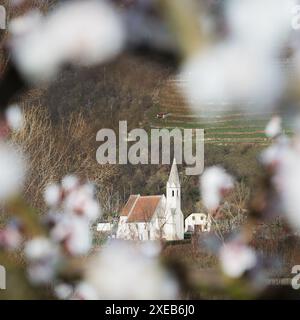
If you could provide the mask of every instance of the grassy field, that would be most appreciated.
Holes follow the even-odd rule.
[[[189,109],[177,90],[173,82],[169,81],[162,87],[157,104],[148,112],[147,117],[148,122],[152,128],[179,128],[184,129],[189,128],[193,129],[200,128],[205,130],[205,143],[225,145],[236,144],[248,144],[267,145],[269,142],[264,133],[264,129],[273,114],[266,112],[258,112],[256,111],[244,113],[237,111],[230,111],[220,114],[220,111],[213,108],[209,111],[203,112],[199,115],[194,113]],[[289,119],[283,119],[283,125],[286,135],[292,132]],[[164,119],[157,119],[155,115],[159,112],[165,112],[169,115]]]

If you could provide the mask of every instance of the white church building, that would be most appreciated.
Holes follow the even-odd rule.
[[[169,241],[172,240],[180,240],[184,239],[184,216],[181,210],[181,187],[177,167],[176,160],[174,159],[168,181],[166,187],[166,194],[149,196],[134,195],[130,195],[129,199],[121,211],[117,231],[116,237],[120,239],[129,240],[140,240],[144,241],[149,240],[155,240],[164,239]]]

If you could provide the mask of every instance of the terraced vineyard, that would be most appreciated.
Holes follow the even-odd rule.
[[[236,111],[229,111],[220,115],[219,111],[215,109],[199,114],[193,114],[184,101],[174,82],[169,80],[162,89],[156,107],[152,109],[148,116],[148,120],[152,128],[201,128],[205,130],[205,143],[211,143],[224,145],[237,143],[242,144],[254,144],[265,145],[269,143],[269,139],[267,139],[264,133],[264,129],[273,114],[264,112],[259,113],[254,111],[253,112],[243,113]],[[290,125],[288,120],[284,118],[283,125],[287,134],[291,133]],[[156,115],[159,111],[168,114],[165,119],[157,119]]]

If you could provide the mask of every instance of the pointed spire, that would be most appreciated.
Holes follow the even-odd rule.
[[[171,169],[170,176],[169,174],[168,184],[171,185],[180,186],[180,182],[178,173],[176,160],[174,157],[173,163]]]

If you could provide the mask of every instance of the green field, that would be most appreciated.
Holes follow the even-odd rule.
[[[229,111],[221,113],[217,110],[212,108],[211,110],[196,114],[188,108],[172,84],[168,84],[162,89],[162,93],[158,103],[147,115],[147,121],[152,128],[178,128],[185,129],[189,128],[193,129],[200,128],[205,130],[205,143],[218,144],[223,144],[225,145],[237,143],[242,144],[250,144],[267,145],[270,141],[265,135],[264,130],[266,125],[273,115],[267,112],[247,111],[245,114],[238,111]],[[288,135],[292,133],[289,119],[283,119],[284,132]],[[169,115],[164,119],[157,119],[155,115],[159,112],[165,112]]]

